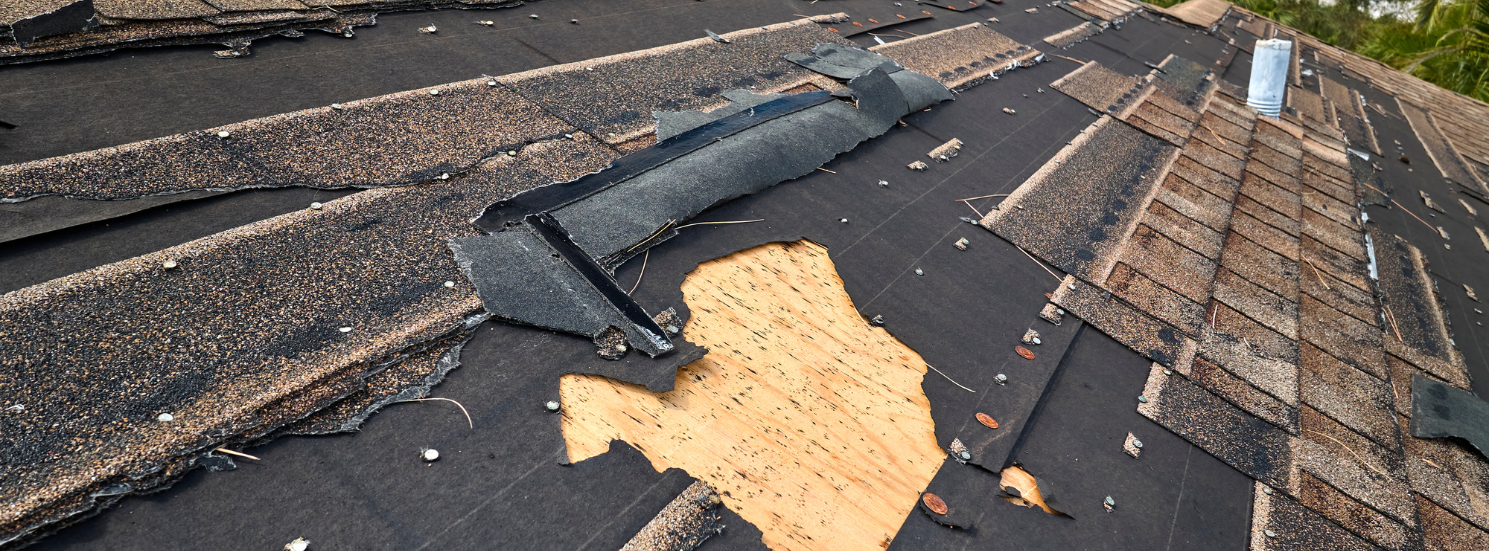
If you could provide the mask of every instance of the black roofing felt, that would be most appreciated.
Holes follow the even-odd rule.
[[[1011,192],[1097,117],[1047,85],[1076,66],[1058,58],[964,91],[956,101],[905,117],[905,124],[834,159],[819,171],[705,211],[699,221],[765,220],[757,223],[691,227],[652,249],[643,278],[638,261],[620,265],[615,276],[649,312],[675,307],[687,315],[678,285],[696,263],[766,242],[807,238],[826,245],[855,304],[865,316],[883,315],[890,332],[972,393],[931,372],[924,381],[941,446],[958,437],[974,451],[973,465],[946,462],[931,486],[972,529],[951,530],[912,510],[893,547],[906,549],[967,547],[1076,548],[1099,542],[1122,548],[1245,548],[1253,497],[1250,474],[1274,480],[1273,457],[1215,458],[1133,411],[1150,363],[1069,315],[1058,328],[1035,316],[1058,281],[1008,243],[958,218],[974,216],[957,198]],[[448,403],[401,404],[370,418],[356,435],[282,439],[247,451],[265,459],[228,472],[196,471],[168,491],[129,499],[99,516],[42,541],[35,549],[278,548],[297,536],[311,538],[314,549],[617,549],[693,480],[679,469],[658,473],[627,444],[579,464],[565,466],[558,417],[543,410],[565,372],[599,373],[657,388],[670,387],[672,367],[630,353],[622,362],[600,361],[586,338],[488,321],[464,348],[458,368],[432,394],[457,399],[471,411],[475,429]],[[788,20],[804,4],[784,1],[619,4],[564,0],[509,11],[390,14],[354,42],[321,37],[257,43],[254,57],[224,63],[199,49],[141,52],[0,70],[0,82],[17,78],[20,118],[31,142],[0,132],[0,162],[42,157],[221,124],[298,108],[697,38],[705,27],[720,31]],[[158,208],[22,240],[0,252],[0,292],[161,248],[347,193],[293,188],[242,192]],[[1489,290],[1481,259],[1458,256],[1478,246],[1466,222],[1450,221],[1451,251],[1433,245],[1443,240],[1400,212],[1371,208],[1372,220],[1420,245],[1440,277],[1456,337],[1480,386],[1489,384],[1473,333],[1474,311],[1447,278]],[[1138,75],[1171,52],[1208,65],[1221,54],[1219,41],[1175,25],[1136,19],[1059,53]],[[934,9],[935,18],[895,27],[919,33],[999,16],[992,28],[1028,45],[1082,22],[1064,11],[1012,0],[964,14]],[[998,501],[995,470],[1013,460],[1053,483],[1070,520]],[[761,549],[759,530],[723,507],[725,531],[702,549]],[[919,173],[903,166],[953,137],[966,143],[959,156]],[[113,94],[98,94],[101,85],[129,73],[207,75],[163,80]],[[1014,355],[1012,347],[1029,327],[1046,335],[1032,362]],[[53,107],[94,96],[92,113],[111,113],[106,120]],[[1252,419],[1235,425],[1264,439],[1282,438],[1267,422]],[[1122,438],[1130,430],[1147,444],[1141,459],[1121,453]],[[1249,54],[1239,54],[1224,78],[1244,86]],[[1415,174],[1401,171],[1403,186],[1417,185],[1431,166],[1420,152]],[[438,448],[445,459],[425,465],[415,455],[421,447]],[[1391,127],[1373,118],[1382,148],[1389,148]],[[846,11],[883,3],[845,0],[829,6]],[[1003,423],[993,432],[972,419],[978,411]],[[475,17],[500,20],[496,34],[468,22]],[[439,35],[418,35],[413,28],[438,23]],[[1002,199],[970,201],[982,213]],[[170,98],[196,98],[171,113]],[[951,246],[962,236],[972,241],[966,252]],[[1105,496],[1113,496],[1116,512],[1102,511]],[[526,11],[541,11],[543,20],[530,24]],[[1159,418],[1181,424],[1183,410]]]

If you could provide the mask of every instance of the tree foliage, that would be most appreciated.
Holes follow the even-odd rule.
[[[1232,0],[1233,4],[1309,34],[1327,43],[1360,53],[1444,88],[1484,101],[1489,101],[1489,0],[1342,0],[1323,2],[1316,0]],[[1159,0],[1156,5],[1177,4],[1177,0]]]

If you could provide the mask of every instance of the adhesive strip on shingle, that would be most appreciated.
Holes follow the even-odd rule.
[[[878,69],[890,75],[906,98],[908,112],[915,112],[940,102],[953,99],[947,83],[939,83],[921,72],[909,71],[894,60],[880,53],[828,43],[815,46],[811,55],[796,53],[787,54],[786,58],[809,69],[840,80],[852,79],[871,69]]]
[[[730,41],[726,44],[706,37],[667,46],[550,67],[496,78],[499,82],[575,126],[610,144],[621,144],[654,131],[653,111],[703,110],[725,104],[718,94],[727,89],[750,88],[758,92],[776,92],[809,83],[831,86],[831,80],[784,59],[786,53],[810,51],[818,43],[852,44],[810,18],[792,22],[751,28],[721,35]]]
[[[569,182],[560,182],[521,193],[493,204],[473,223],[489,232],[496,232],[520,223],[529,215],[557,209],[587,198],[603,190],[747,129],[774,119],[833,101],[829,92],[816,91],[782,96],[764,103],[736,110],[726,106],[715,111],[735,111],[729,115],[718,118],[664,139],[652,146],[620,158],[604,170]],[[740,94],[731,90],[726,96],[747,98],[751,102],[760,96],[750,93]],[[703,116],[711,113],[693,112]]]
[[[221,11],[199,0],[94,0],[94,5],[99,14],[112,19],[159,20],[182,19],[216,14]]]
[[[1090,281],[1101,281],[1119,256],[1123,242],[1130,235],[1156,189],[1160,177],[1176,156],[1179,149],[1104,116],[1088,128],[1018,188],[995,210],[981,220],[980,225],[1054,264],[1062,270]]]

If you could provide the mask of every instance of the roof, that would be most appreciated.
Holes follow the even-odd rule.
[[[12,5],[2,118],[18,127],[0,131],[0,265],[0,450],[0,547],[277,547],[304,536],[313,548],[938,548],[951,546],[1236,548],[1467,549],[1489,544],[1489,468],[1474,411],[1489,382],[1476,289],[1489,288],[1489,239],[1476,215],[1489,204],[1483,105],[1224,3],[1193,0],[1166,10],[1120,0],[1052,4],[931,2],[906,7],[848,0],[824,8],[708,3],[637,8],[580,0],[485,11],[428,9],[453,3],[341,4],[92,1]],[[1272,119],[1246,105],[1251,44],[1274,35],[1295,40],[1285,113]],[[356,38],[262,39],[318,25],[369,25]],[[219,59],[189,45],[220,40],[237,52]],[[82,93],[96,96],[90,109],[62,109]],[[1455,426],[1434,406],[1465,414]]]

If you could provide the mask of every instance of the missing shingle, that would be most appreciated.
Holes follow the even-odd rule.
[[[681,285],[691,313],[684,332],[713,351],[679,371],[673,391],[661,393],[598,376],[566,375],[560,381],[563,434],[571,461],[580,461],[608,451],[612,440],[630,441],[659,469],[678,467],[719,491],[726,506],[762,530],[765,545],[778,549],[833,549],[876,546],[895,535],[946,456],[936,441],[930,405],[921,386],[929,370],[918,354],[859,316],[823,246],[804,241],[764,245],[700,264]],[[823,522],[795,523],[804,509],[822,515]],[[844,430],[863,437],[840,442]]]

